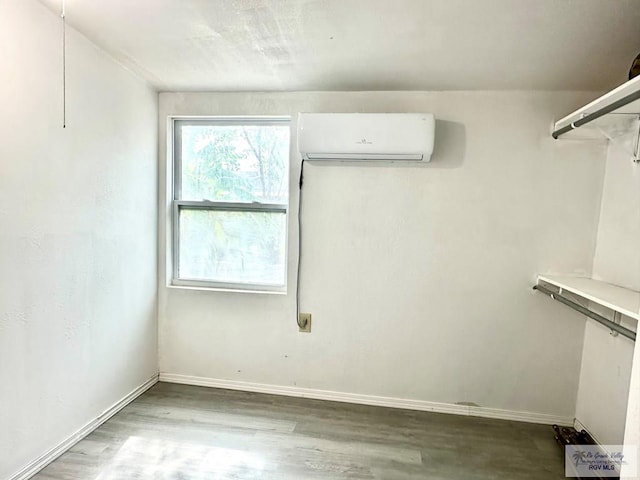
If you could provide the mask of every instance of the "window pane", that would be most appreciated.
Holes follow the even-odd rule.
[[[258,202],[286,204],[288,197],[289,124],[251,125],[197,125],[179,124],[181,134],[181,200],[207,200],[221,202]]]
[[[244,212],[181,208],[179,221],[180,229],[179,278],[189,280],[201,280],[225,283],[235,283],[285,285],[286,214],[267,212]]]

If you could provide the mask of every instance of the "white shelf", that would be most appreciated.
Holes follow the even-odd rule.
[[[604,115],[592,121],[577,128],[568,131],[560,136],[561,139],[584,140],[613,140],[617,141],[619,137],[627,135],[631,132],[638,132],[638,121],[640,114],[623,114],[616,112]],[[640,112],[640,99],[633,104],[638,104],[637,108]],[[554,127],[557,129],[562,127]]]
[[[640,76],[626,82],[614,89],[599,97],[583,107],[571,113],[554,123],[554,130],[558,130],[566,126],[583,118],[608,107],[615,103],[632,96],[640,90]],[[619,107],[611,113],[618,114],[640,114],[640,99],[636,99]]]
[[[640,292],[613,285],[605,282],[596,280],[589,278],[552,275],[538,275],[538,281],[547,283],[577,295],[636,320],[640,320]]]

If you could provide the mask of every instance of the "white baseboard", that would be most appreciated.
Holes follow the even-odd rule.
[[[323,400],[414,410],[509,420],[541,424],[569,426],[573,425],[574,421],[573,417],[567,417],[536,413],[496,409],[484,407],[453,404],[407,399],[329,391],[296,387],[271,385],[246,382],[225,380],[168,373],[160,373],[159,380],[163,382],[183,384],[262,393]]]
[[[25,480],[33,476],[81,440],[88,435],[130,403],[158,382],[158,375],[154,375],[95,418],[86,424],[63,441],[24,467],[7,480]]]

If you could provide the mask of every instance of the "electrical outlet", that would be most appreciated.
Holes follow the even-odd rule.
[[[298,321],[299,327],[299,332],[307,332],[307,333],[311,332],[311,321],[312,315],[309,313],[301,313],[300,312]]]

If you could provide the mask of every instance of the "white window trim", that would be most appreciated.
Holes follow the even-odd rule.
[[[282,204],[231,202],[195,201],[180,200],[181,176],[181,156],[175,153],[181,151],[181,141],[179,125],[259,125],[286,125],[290,127],[292,117],[286,116],[249,116],[227,117],[210,116],[212,117],[171,117],[171,142],[170,147],[172,179],[171,186],[171,250],[171,281],[169,287],[182,288],[197,290],[218,291],[246,293],[262,293],[275,294],[287,292],[288,253],[288,203]],[[180,242],[179,227],[179,213],[181,208],[194,209],[202,209],[218,211],[253,211],[277,213],[284,213],[286,217],[285,247],[284,284],[241,283],[221,282],[178,278]],[[285,173],[288,177],[289,169]]]

